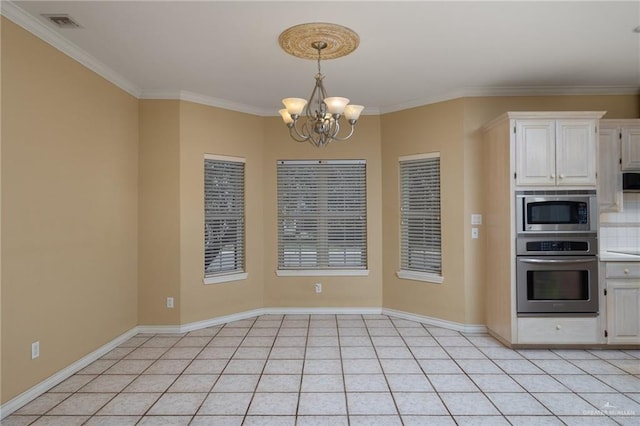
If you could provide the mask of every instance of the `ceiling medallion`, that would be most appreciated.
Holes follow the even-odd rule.
[[[284,51],[299,58],[316,60],[318,55],[317,49],[313,47],[314,42],[322,41],[326,43],[326,47],[322,50],[322,59],[336,59],[347,55],[354,51],[359,45],[359,36],[352,30],[346,27],[340,25],[328,23],[306,23],[290,27],[281,33],[278,40],[281,47]]]
[[[281,33],[279,37],[279,44],[285,52],[300,58],[317,60],[318,72],[315,77],[315,86],[308,101],[301,98],[287,98],[282,101],[286,108],[279,111],[290,132],[290,136],[298,142],[308,142],[317,147],[322,147],[334,140],[343,141],[348,139],[354,133],[355,125],[364,107],[360,105],[349,105],[349,99],[341,97],[328,97],[324,87],[320,64],[321,59],[333,59],[345,56],[354,51],[359,45],[359,36],[352,30],[343,26],[327,23],[308,23],[294,26]],[[339,136],[340,126],[339,120],[343,115],[351,127],[350,131],[347,135]]]

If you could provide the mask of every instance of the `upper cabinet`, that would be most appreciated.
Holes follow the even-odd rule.
[[[622,171],[640,171],[640,119],[606,119],[600,121],[598,148],[598,202],[601,212],[610,212],[621,211],[623,207]]]
[[[598,185],[597,189],[598,201],[600,212],[614,212],[622,210],[623,193],[622,192],[622,175],[620,171],[620,132],[616,125],[611,126],[604,122],[608,120],[601,120],[600,125],[598,147]]]
[[[548,119],[536,118],[528,119],[515,119],[516,185],[521,186],[576,186],[580,187],[596,185],[597,118],[584,118]]]
[[[640,120],[635,120],[636,124],[629,123],[629,124],[620,128],[621,146],[621,168],[625,171],[640,171]]]

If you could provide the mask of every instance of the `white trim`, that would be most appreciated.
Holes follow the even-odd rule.
[[[367,308],[351,307],[342,308],[338,307],[323,307],[289,308],[284,307],[280,308],[276,307],[274,308],[264,308],[265,315],[269,314],[276,315],[274,314],[291,315],[307,315],[305,314],[314,315],[322,314],[329,315],[378,315],[382,313],[382,307],[371,307]]]
[[[317,165],[321,164],[338,165],[358,165],[367,164],[367,159],[322,159],[320,160],[278,160],[276,164],[285,165]]]
[[[232,322],[258,316],[263,315],[264,309],[255,309],[252,310],[209,319],[180,325],[152,326],[139,326],[138,328],[140,333],[171,334],[179,334]]]
[[[404,270],[396,271],[398,278],[403,279],[433,283],[437,284],[441,284],[444,280],[443,276],[425,272],[408,271]]]
[[[2,0],[0,4],[0,13],[16,24],[28,31],[138,99],[154,99],[181,100],[264,117],[279,116],[276,108],[262,108],[183,90],[143,90],[143,89],[51,29],[48,25],[29,14],[10,0]],[[417,107],[468,97],[525,96],[597,95],[635,95],[640,93],[640,88],[633,86],[549,86],[545,87],[471,87],[417,99],[393,105],[378,107],[366,107],[362,115],[381,115]]]
[[[486,333],[487,329],[485,325],[479,324],[466,324],[430,317],[387,308],[382,308],[382,314],[418,322],[428,325],[449,329],[464,333]]]
[[[313,270],[309,269],[295,270],[281,270],[279,269],[275,271],[276,276],[345,276],[369,276],[369,269],[325,269]]]
[[[213,160],[218,161],[224,161],[231,162],[246,163],[246,158],[240,157],[229,156],[205,153],[204,156],[205,159]]]
[[[204,278],[203,281],[204,285],[216,284],[244,280],[248,279],[248,273],[244,272],[237,273],[222,275],[218,275]]]
[[[607,111],[585,111],[534,111],[530,112],[522,111],[513,111],[505,113],[510,119],[544,118],[563,119],[599,119],[605,115]]]
[[[144,326],[138,326],[138,333],[147,334],[180,334],[184,333],[180,325],[146,325]]]
[[[233,314],[185,324],[178,326],[169,325],[165,326],[138,326],[138,333],[173,334],[180,334],[205,328],[264,315],[273,315],[327,314],[368,315],[381,314],[383,309],[379,307],[367,307],[363,308],[355,307],[310,307],[298,308],[275,307],[271,308],[260,308]]]
[[[380,107],[380,115],[385,114],[458,99],[474,97],[504,97],[527,96],[555,96],[578,95],[636,95],[640,93],[640,88],[632,86],[593,86],[559,87],[554,86],[550,87],[504,87],[482,88],[465,88],[437,95],[420,98],[398,104]]]
[[[213,107],[264,117],[269,116],[279,116],[276,109],[268,108],[261,108],[219,98],[212,97],[188,91],[181,91],[145,90],[140,94],[140,99],[159,100],[180,100]]]
[[[50,45],[123,90],[133,96],[139,98],[142,92],[141,88],[76,45],[57,33],[45,24],[26,12],[14,3],[8,0],[0,1],[2,15]]]
[[[425,159],[432,158],[440,158],[442,154],[438,151],[434,152],[417,154],[410,155],[398,157],[398,162],[403,162],[408,161]]]
[[[0,406],[0,419],[4,418],[41,395],[106,354],[134,336],[139,332],[138,327],[135,327],[121,335],[87,355],[34,386]]]

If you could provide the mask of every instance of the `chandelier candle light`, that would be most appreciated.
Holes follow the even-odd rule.
[[[279,44],[285,52],[300,58],[317,60],[318,72],[315,77],[315,86],[308,101],[301,98],[288,98],[281,100],[286,108],[279,111],[293,139],[299,142],[308,142],[317,147],[323,147],[333,140],[342,141],[346,140],[353,135],[356,123],[364,107],[360,105],[349,105],[349,99],[342,97],[328,97],[323,84],[324,76],[321,72],[320,59],[333,59],[348,55],[358,47],[359,41],[358,35],[350,29],[339,25],[326,23],[308,23],[292,27],[279,34]],[[350,132],[344,136],[338,136],[340,129],[340,119],[343,115],[350,126]]]

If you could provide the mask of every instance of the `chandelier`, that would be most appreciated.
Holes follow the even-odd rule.
[[[308,23],[291,27],[280,34],[279,41],[281,47],[289,54],[306,59],[316,59],[318,71],[315,77],[315,84],[309,100],[298,98],[286,98],[282,100],[285,107],[278,112],[289,129],[290,136],[297,142],[308,142],[317,147],[322,147],[333,141],[345,141],[353,135],[356,123],[364,107],[360,105],[351,105],[349,99],[342,97],[328,97],[323,82],[324,76],[321,72],[321,59],[332,59],[348,55],[358,47],[359,41],[358,35],[348,28],[336,24],[320,23]],[[340,129],[340,120],[342,116],[351,127],[347,134],[339,135]]]

